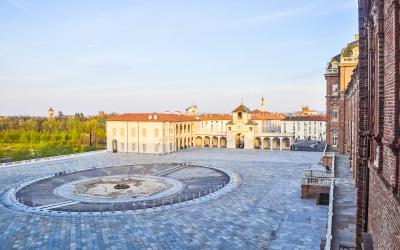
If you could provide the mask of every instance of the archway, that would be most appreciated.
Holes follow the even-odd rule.
[[[254,138],[253,142],[255,150],[256,149],[260,149],[261,147],[261,138],[257,137],[255,138]]]
[[[270,138],[269,137],[265,137],[263,141],[264,150],[265,149],[270,149],[271,147]]]
[[[220,140],[220,147],[222,148],[226,148],[227,142],[226,137],[221,137]]]
[[[212,136],[212,147],[218,147],[218,138],[214,136],[213,138]]]
[[[112,151],[113,153],[117,153],[118,151],[118,145],[117,140],[113,139],[112,142]]]
[[[280,149],[280,139],[276,137],[274,139],[273,137],[272,146],[273,144],[273,149]]]
[[[282,148],[285,149],[290,149],[290,139],[288,137],[284,137],[282,140]]]
[[[204,147],[210,147],[210,137],[206,136],[205,138],[204,136]]]
[[[202,145],[203,141],[202,137],[198,136],[197,138],[196,136],[195,142],[195,146],[198,147],[202,147],[203,143]]]
[[[235,140],[236,144],[236,148],[244,148],[244,135],[239,133],[237,135],[236,133]]]

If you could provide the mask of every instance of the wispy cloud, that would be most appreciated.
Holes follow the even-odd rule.
[[[20,10],[25,11],[30,11],[29,6],[27,3],[27,2],[19,0],[7,0],[7,3]]]
[[[248,17],[241,19],[235,20],[230,22],[225,25],[226,28],[234,28],[247,26],[252,25],[264,24],[276,20],[288,18],[302,14],[308,11],[314,6],[310,5],[307,5],[309,6],[305,6],[298,8],[284,10],[272,13],[268,13],[264,15]]]

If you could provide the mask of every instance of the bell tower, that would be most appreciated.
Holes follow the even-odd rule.
[[[263,112],[264,112],[264,101],[265,101],[263,96],[262,95],[261,102],[260,111]]]
[[[52,107],[51,106],[48,110],[48,119],[49,121],[53,119],[54,113],[54,111]]]

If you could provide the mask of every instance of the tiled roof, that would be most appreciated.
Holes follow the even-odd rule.
[[[234,110],[231,112],[251,112],[251,110],[244,105],[242,104],[239,106]]]
[[[203,121],[220,120],[231,120],[232,118],[233,117],[229,114],[203,114],[198,116],[199,118],[199,120]]]
[[[164,122],[168,121],[172,122],[189,121],[193,121],[197,120],[195,116],[182,115],[176,114],[170,114],[150,113],[128,113],[124,114],[110,117],[107,121],[130,121],[151,122]]]
[[[326,121],[326,116],[322,115],[316,115],[314,116],[295,116],[289,117],[283,120],[286,121]]]
[[[252,112],[252,120],[281,120],[287,118],[287,116],[283,114],[278,113],[264,112],[256,110]]]

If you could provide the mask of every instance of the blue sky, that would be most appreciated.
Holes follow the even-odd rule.
[[[45,115],[49,106],[68,114],[78,112],[93,114],[100,110],[108,112],[157,112],[181,110],[193,103],[197,104],[201,112],[229,112],[243,100],[251,108],[258,108],[261,96],[265,97],[267,110],[286,112],[297,110],[305,103],[322,112],[325,108],[325,83],[323,75],[327,61],[351,40],[357,31],[357,1],[353,0],[242,0],[187,0],[183,1],[165,0],[115,0],[111,1],[95,0],[44,1],[38,0],[0,0],[0,114],[6,115],[17,114]]]

